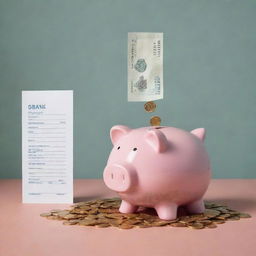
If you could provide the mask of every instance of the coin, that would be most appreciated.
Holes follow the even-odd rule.
[[[133,225],[129,224],[122,223],[119,227],[119,228],[124,229],[130,229],[134,227]]]
[[[212,209],[206,209],[204,213],[207,217],[212,218],[217,216],[220,215],[220,212],[216,210]]]
[[[69,215],[69,211],[68,210],[65,210],[61,211],[57,213],[59,217],[63,217],[67,215],[68,213]]]
[[[51,212],[49,213],[41,213],[40,216],[44,217],[51,216]]]
[[[75,219],[78,217],[76,216],[78,215],[74,214],[70,213],[72,214],[66,214],[63,218],[68,220],[71,219]]]
[[[250,218],[251,216],[249,214],[245,213],[239,213],[239,217],[242,218]]]
[[[143,223],[143,222],[137,225],[139,226],[137,227],[142,228],[147,228],[154,227],[154,226],[147,223]]]
[[[129,213],[125,214],[118,211],[122,200],[118,198],[107,198],[103,199],[98,199],[90,201],[76,203],[71,205],[71,209],[67,209],[63,210],[55,209],[48,212],[40,214],[40,216],[53,220],[62,220],[64,225],[94,226],[99,228],[116,227],[122,229],[131,229],[135,227],[139,228],[164,227],[188,227],[193,229],[216,228],[218,224],[223,224],[227,221],[235,221],[241,218],[251,218],[249,214],[236,211],[218,203],[209,202],[205,202],[205,209],[204,213],[198,214],[192,214],[180,216],[173,220],[161,220],[156,214],[144,209],[134,213]]]
[[[196,221],[203,220],[207,217],[203,214],[196,214],[192,215],[184,216],[180,217],[180,222],[185,223],[193,222]]]
[[[200,220],[200,224],[201,223],[205,225],[208,225],[212,223],[212,221],[210,220]],[[214,220],[214,222],[215,222],[215,221]]]
[[[195,222],[188,225],[188,226],[193,228],[194,229],[203,229],[204,227],[204,225],[203,224],[198,222]]]
[[[152,101],[148,101],[150,102],[146,102],[144,105],[144,108],[146,112],[154,112],[156,108],[156,104]]]
[[[59,220],[58,216],[50,215],[52,216],[48,216],[45,218],[49,219],[54,220]]]
[[[216,219],[224,220],[229,217],[230,217],[230,214],[226,213],[225,214],[221,214],[218,216],[216,216]]]
[[[155,222],[154,225],[155,226],[166,226],[170,223],[162,221],[157,221],[159,222]]]
[[[232,220],[230,221],[238,220],[241,218],[238,216],[232,216],[230,217],[229,217],[225,220]]]
[[[170,225],[174,227],[184,227],[188,226],[184,223],[176,222],[178,223],[171,223]]]
[[[213,222],[217,224],[222,224],[226,222],[223,220],[218,220],[220,219],[216,220],[213,220]]]
[[[108,223],[100,223],[102,224],[97,224],[96,227],[104,228],[107,227],[112,226]]]
[[[62,210],[58,209],[54,209],[49,212],[53,213],[60,212]]]
[[[63,225],[75,225],[80,221],[76,220],[70,220],[69,221],[65,221],[64,220]]]
[[[98,224],[96,220],[93,220],[86,219],[79,221],[79,223],[77,224],[84,226],[93,226],[97,224]]]
[[[212,223],[208,225],[205,226],[208,228],[216,228],[218,226],[214,223]]]
[[[151,126],[160,126],[161,122],[161,118],[158,116],[153,116],[152,118],[151,116],[150,122]]]

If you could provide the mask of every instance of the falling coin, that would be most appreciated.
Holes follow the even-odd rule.
[[[152,101],[148,101],[150,102],[146,102],[144,105],[144,108],[146,112],[154,112],[156,108],[156,104]]]
[[[151,126],[160,126],[161,122],[161,118],[158,116],[153,116],[152,118],[151,116],[150,122]]]

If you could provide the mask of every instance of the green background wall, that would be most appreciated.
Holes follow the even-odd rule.
[[[111,147],[108,130],[115,124],[125,124],[132,127],[147,126],[151,115],[143,111],[143,103],[127,103],[127,32],[164,32],[164,80],[165,92],[164,99],[158,101],[156,114],[162,117],[163,125],[175,126],[188,130],[199,127],[205,127],[207,131],[206,145],[212,161],[213,178],[256,178],[256,30],[256,0],[222,0],[175,0],[155,1],[147,0],[134,1],[108,0],[0,0],[0,178],[21,178],[21,90],[54,89],[74,89],[74,178],[100,178]]]

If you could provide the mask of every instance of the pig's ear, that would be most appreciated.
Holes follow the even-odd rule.
[[[145,135],[145,138],[148,144],[153,147],[156,152],[160,153],[166,151],[166,150],[168,146],[168,142],[166,136],[160,131],[155,129],[151,129],[147,131]]]
[[[190,132],[201,140],[203,141],[205,140],[206,132],[205,128],[198,128],[193,130]]]
[[[110,131],[110,137],[113,144],[114,146],[118,140],[123,136],[127,134],[128,134],[131,129],[129,127],[121,125],[115,125],[117,126],[113,126]]]

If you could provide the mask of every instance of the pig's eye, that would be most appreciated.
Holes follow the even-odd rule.
[[[118,149],[119,151],[120,147],[119,145],[117,149]]]
[[[137,151],[137,148],[133,148],[133,151]]]

